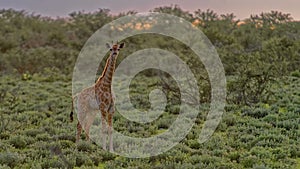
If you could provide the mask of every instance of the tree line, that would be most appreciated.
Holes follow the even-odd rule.
[[[195,26],[202,30],[216,48],[224,66],[228,83],[228,101],[236,104],[249,105],[261,102],[272,102],[272,86],[287,76],[294,76],[299,77],[300,49],[300,22],[294,21],[290,14],[286,14],[278,11],[264,12],[257,15],[251,15],[248,19],[242,20],[237,19],[233,13],[220,15],[211,10],[199,10],[192,12],[185,11],[176,5],[154,8],[151,12],[158,12],[171,14],[186,19]],[[0,12],[0,55],[0,68],[1,76],[9,74],[30,76],[36,74],[46,74],[52,72],[65,75],[71,79],[73,69],[77,56],[87,39],[97,30],[106,24],[114,20],[123,16],[138,13],[134,11],[130,11],[116,15],[112,15],[109,9],[100,9],[95,12],[71,12],[68,17],[55,19],[12,9],[2,9]],[[141,36],[126,40],[134,45],[132,51],[143,48],[140,42],[146,41],[147,36]],[[158,46],[162,46],[166,45],[163,38],[155,37],[153,41],[148,41],[148,45]],[[210,87],[204,74],[199,75],[199,83],[203,84],[208,90]],[[204,94],[204,100],[209,100],[210,91]],[[194,59],[187,56],[182,56],[192,63]],[[199,68],[202,63],[191,65],[195,69]],[[182,53],[179,51],[173,50],[175,52]]]

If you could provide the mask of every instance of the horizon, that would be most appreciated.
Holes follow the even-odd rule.
[[[6,9],[23,10],[31,14],[54,18],[61,17],[68,17],[70,13],[82,11],[83,12],[94,12],[100,9],[110,9],[110,14],[115,15],[129,11],[144,12],[148,12],[154,8],[174,5],[178,5],[182,10],[193,14],[197,9],[205,10],[209,9],[212,10],[218,14],[228,14],[233,13],[237,19],[243,20],[248,18],[252,15],[258,15],[264,12],[278,11],[286,14],[290,14],[295,21],[300,21],[300,11],[296,8],[300,5],[300,1],[292,0],[286,0],[284,3],[280,1],[268,0],[261,2],[258,0],[244,0],[242,3],[238,0],[223,0],[221,4],[218,0],[192,2],[194,0],[185,0],[184,2],[181,0],[166,0],[164,1],[154,0],[143,2],[139,0],[123,0],[110,2],[109,0],[103,0],[100,2],[96,0],[89,0],[84,2],[80,0],[68,0],[61,2],[58,0],[47,1],[27,0],[20,1],[16,0],[5,0],[0,2],[0,9]],[[118,3],[122,1],[122,4]]]

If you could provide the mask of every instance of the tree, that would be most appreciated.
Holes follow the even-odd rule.
[[[287,14],[280,12],[271,10],[273,11],[265,13],[263,12],[259,15],[251,15],[250,18],[251,21],[256,23],[269,24],[269,25],[278,24],[284,23],[291,22],[293,19],[289,13]]]
[[[172,6],[167,6],[155,8],[152,12],[156,12],[169,14],[173,15],[186,19],[186,20],[191,21],[193,17],[189,12],[185,11],[184,11],[177,5],[170,5]]]

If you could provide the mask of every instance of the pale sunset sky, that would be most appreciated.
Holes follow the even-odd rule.
[[[57,16],[63,17],[68,16],[69,13],[76,11],[83,11],[90,12],[98,10],[100,8],[105,8],[110,9],[112,14],[116,14],[121,12],[125,12],[132,10],[139,12],[146,12],[156,7],[164,6],[168,6],[176,4],[180,6],[183,10],[193,12],[198,9],[204,10],[211,9],[220,14],[229,13],[233,13],[240,19],[248,18],[252,14],[258,14],[262,12],[268,12],[272,10],[276,10],[285,13],[290,13],[295,20],[300,20],[300,0],[0,0],[0,9],[6,9],[11,8],[19,10],[23,10],[46,16],[56,17]]]

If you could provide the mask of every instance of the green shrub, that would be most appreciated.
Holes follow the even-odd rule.
[[[167,111],[172,114],[176,115],[180,113],[180,105],[171,105],[173,106],[169,106]]]
[[[228,126],[234,126],[235,125],[237,120],[236,118],[237,117],[232,114],[225,114],[224,116],[223,114],[222,122],[223,122]]]
[[[39,141],[48,141],[52,139],[48,133],[43,133],[38,135],[37,134],[36,139]]]
[[[197,149],[201,148],[203,146],[197,141],[199,140],[188,140],[188,145],[190,148]]]
[[[171,118],[161,118],[159,119],[158,119],[156,124],[158,128],[159,129],[163,128],[164,129],[168,129],[173,122],[173,119]]]
[[[182,164],[177,164],[175,167],[175,169],[187,169],[200,168],[201,165],[199,164],[200,165],[188,163],[184,163]]]
[[[224,122],[223,122],[219,123],[219,125],[217,127],[216,131],[221,132],[226,132],[226,131],[228,127],[226,123]]]
[[[187,159],[187,162],[193,164],[193,165],[197,164],[201,162],[202,156],[200,155],[194,155],[190,157]]]
[[[10,169],[12,168],[4,164],[0,164],[0,168],[3,169]]]
[[[93,147],[91,142],[85,141],[80,141],[77,145],[78,152],[79,151],[88,152],[92,152],[93,151]]]
[[[48,169],[49,167],[49,169],[52,168],[66,168],[66,165],[60,160],[62,159],[58,159],[57,157],[53,159],[48,159],[46,160],[41,164],[42,168]]]
[[[226,151],[227,150],[221,149],[215,149],[214,151],[213,149],[212,155],[216,156],[217,157],[223,157]]]
[[[214,164],[220,162],[220,159],[216,157],[208,155],[202,155],[200,159],[199,159],[202,164],[209,165]]]
[[[44,132],[39,129],[29,129],[24,131],[25,135],[32,137],[36,137],[39,133],[40,134]]]
[[[59,142],[62,148],[64,148],[64,149],[73,147],[74,143],[68,140],[60,140]]]
[[[255,138],[255,136],[249,134],[245,134],[241,136],[240,136],[239,140],[244,143],[248,143],[254,140]]]
[[[62,133],[64,134],[60,134],[60,135],[56,137],[60,140],[67,140],[73,142],[77,141],[76,140],[75,135],[75,132],[74,134],[72,133],[66,134],[68,133]]]
[[[272,157],[272,153],[267,149],[262,147],[255,147],[253,148],[252,148],[250,152],[251,154],[252,155],[257,157],[261,159],[265,159],[270,158]]]
[[[107,161],[114,160],[115,159],[115,155],[109,152],[105,151],[101,151],[99,155],[102,157],[103,161]]]
[[[80,152],[76,154],[76,166],[79,167],[83,165],[92,166],[93,164],[92,160],[91,160],[87,154],[81,153]]]
[[[155,167],[152,168],[156,169],[174,169],[177,165],[176,164],[172,164],[164,163],[165,164],[160,164],[155,166]]]
[[[242,25],[237,26],[233,15],[221,16],[209,11],[199,11],[194,14],[182,11],[177,6],[154,9],[183,16],[190,21],[208,16],[215,17],[196,26],[206,33],[218,50],[226,72],[228,94],[227,101],[234,104],[226,105],[222,121],[212,137],[204,144],[198,144],[198,138],[210,108],[211,90],[205,66],[194,59],[198,58],[189,47],[176,40],[154,35],[137,35],[126,39],[130,47],[122,51],[118,63],[128,55],[145,47],[162,48],[179,56],[191,69],[197,80],[201,97],[200,111],[193,128],[186,138],[175,147],[158,156],[142,159],[132,159],[114,155],[86,142],[80,143],[76,148],[75,139],[76,123],[69,123],[69,113],[71,108],[72,74],[75,61],[84,43],[93,32],[110,21],[126,14],[113,16],[106,9],[96,13],[73,12],[68,19],[52,19],[31,15],[24,11],[0,10],[0,33],[5,36],[0,37],[0,168],[74,168],[76,165],[81,168],[99,168],[166,169],[194,169],[201,168],[214,169],[271,168],[277,169],[286,168],[300,168],[299,153],[300,121],[300,89],[299,54],[300,44],[299,37],[300,23],[289,20],[287,15],[275,12],[254,16]],[[135,108],[144,110],[150,108],[149,91],[160,87],[167,96],[168,102],[164,113],[155,121],[145,124],[132,122],[116,112],[114,119],[114,129],[125,135],[145,138],[165,132],[178,116],[181,94],[175,80],[165,72],[161,74],[149,69],[136,75],[130,85],[130,98]],[[105,63],[105,58],[98,70],[100,75]],[[94,121],[96,126],[102,122],[100,117]],[[121,105],[129,110],[131,104]],[[117,140],[118,144],[122,149],[122,140]],[[263,21],[263,27],[254,26]],[[162,80],[156,75],[166,76]],[[277,29],[270,29],[273,24]],[[274,16],[271,20],[267,16]],[[94,54],[92,50],[87,53]]]
[[[276,114],[270,114],[266,116],[263,118],[264,121],[269,123],[273,125],[274,126],[276,126],[278,121],[278,115]]]
[[[300,147],[295,145],[291,145],[289,149],[290,153],[292,158],[300,158]]]
[[[0,164],[5,165],[6,165],[13,168],[14,167],[20,163],[21,161],[21,159],[17,153],[5,152],[1,152],[0,155]]]
[[[95,166],[98,166],[99,164],[103,159],[102,157],[96,154],[97,155],[93,155],[90,157],[92,161]]]
[[[26,137],[18,135],[19,136],[14,136],[9,139],[9,143],[11,144],[16,148],[17,148],[21,149],[26,147],[28,143],[27,144],[27,140]]]
[[[169,156],[168,161],[169,161],[173,163],[182,163],[191,156],[188,156],[190,155],[183,152],[179,151],[176,149],[171,149],[168,153],[167,151],[168,155],[168,158]]]
[[[273,155],[275,156],[276,160],[278,160],[286,158],[287,154],[287,150],[283,150],[282,148],[276,148],[272,150]]]
[[[8,132],[1,132],[0,135],[0,139],[4,140],[9,139],[10,135]]]
[[[38,162],[37,160],[31,160],[33,161],[29,160],[25,162],[28,162],[24,164],[22,164],[16,167],[17,168],[25,168],[28,169],[26,168],[35,169],[41,169],[42,167],[42,162]]]
[[[239,162],[240,154],[240,153],[236,151],[234,152],[229,153],[229,155],[228,156],[231,161],[234,161]]]
[[[43,128],[45,132],[46,132],[50,135],[55,135],[57,131],[56,128],[55,128],[51,126],[45,125]]]
[[[220,163],[217,168],[220,169],[240,169],[241,167],[242,166],[235,164],[237,163],[230,163],[226,161],[221,163]]]
[[[245,110],[242,112],[243,114],[244,115],[256,118],[262,118],[268,115],[269,114],[269,110],[267,109],[261,108],[257,108],[253,110],[246,109],[248,110]]]
[[[258,162],[256,157],[254,156],[246,156],[248,157],[243,157],[241,160],[241,164],[246,168],[252,168],[256,163],[257,165],[257,161]]]
[[[297,121],[297,119],[292,119],[290,120],[280,121],[277,123],[277,127],[284,128],[287,130],[298,130],[300,127],[299,128],[299,123],[300,121]]]
[[[298,70],[291,72],[291,76],[295,77],[300,78],[300,71]]]
[[[253,169],[270,169],[272,168],[267,167],[264,165],[254,165]]]
[[[227,104],[225,107],[225,112],[230,112],[234,111],[238,109],[238,106],[233,104]]]

